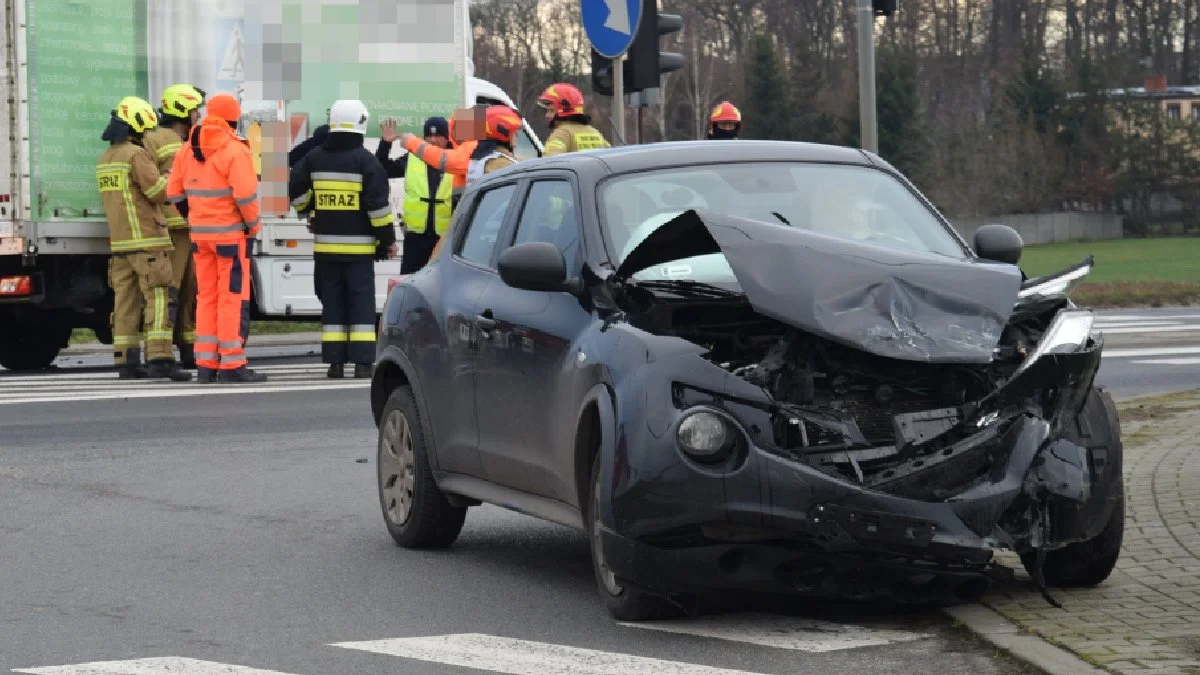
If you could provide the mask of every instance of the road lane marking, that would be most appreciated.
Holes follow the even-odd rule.
[[[246,394],[290,393],[346,389],[367,389],[371,383],[365,379],[351,382],[309,383],[294,381],[277,383],[273,385],[223,384],[195,385],[177,384],[175,388],[131,389],[113,388],[107,391],[86,393],[65,392],[61,394],[40,396],[18,396],[11,398],[5,398],[13,394],[0,393],[0,405],[58,402],[91,401],[136,398],[165,398],[174,397],[227,394],[231,395]]]
[[[1136,357],[1148,357],[1193,354],[1200,354],[1200,346],[1187,346],[1181,347],[1139,348],[1117,349],[1105,349],[1102,353],[1103,357],[1123,358]]]
[[[654,622],[620,623],[622,626],[748,643],[761,646],[810,652],[826,652],[911,641],[930,638],[932,634],[842,624],[791,617],[748,613]]]
[[[1160,359],[1150,360],[1134,360],[1131,362],[1135,364],[1158,365],[1181,366],[1191,366],[1200,365],[1200,357],[1194,357],[1192,358]]]
[[[1187,325],[1156,326],[1138,327],[1122,327],[1106,329],[1098,329],[1098,331],[1106,334],[1132,334],[1153,333],[1189,331],[1194,332],[1200,332],[1200,324],[1191,324]]]
[[[452,634],[436,636],[335,643],[331,646],[510,675],[689,675],[763,675],[758,673],[588,649],[479,634]]]
[[[162,657],[120,661],[92,662],[72,665],[22,669],[16,669],[12,672],[36,675],[293,675],[279,671],[259,669],[235,665],[177,657]]]

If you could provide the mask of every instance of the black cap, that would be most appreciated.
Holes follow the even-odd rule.
[[[449,137],[449,126],[448,122],[445,118],[434,116],[427,119],[424,124],[424,136],[438,135],[442,136]]]

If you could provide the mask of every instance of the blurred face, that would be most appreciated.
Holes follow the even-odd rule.
[[[729,121],[724,121],[717,124],[717,128],[727,132],[734,132],[737,128],[737,123]]]
[[[453,130],[455,144],[459,144],[473,140],[482,140],[485,136],[485,110],[473,108],[461,108],[456,110],[454,114],[455,122]]]

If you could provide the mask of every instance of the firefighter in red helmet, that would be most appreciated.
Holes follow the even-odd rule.
[[[714,108],[710,116],[710,121],[708,139],[737,139],[741,131],[742,119],[740,111],[729,101],[723,101]]]
[[[555,83],[543,91],[537,100],[538,106],[546,110],[546,119],[552,130],[545,145],[544,156],[551,156],[568,152],[583,151],[609,147],[609,143],[597,129],[591,125],[591,118],[585,111],[583,95],[576,86],[565,83]]]

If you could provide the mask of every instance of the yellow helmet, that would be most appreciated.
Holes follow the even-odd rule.
[[[203,105],[206,94],[203,90],[188,84],[176,84],[168,87],[163,91],[161,113],[165,116],[187,119],[190,112],[197,109]]]
[[[152,106],[146,100],[133,96],[127,96],[120,101],[113,113],[116,117],[127,124],[136,133],[140,134],[150,129],[157,127],[158,123],[157,116]]]

